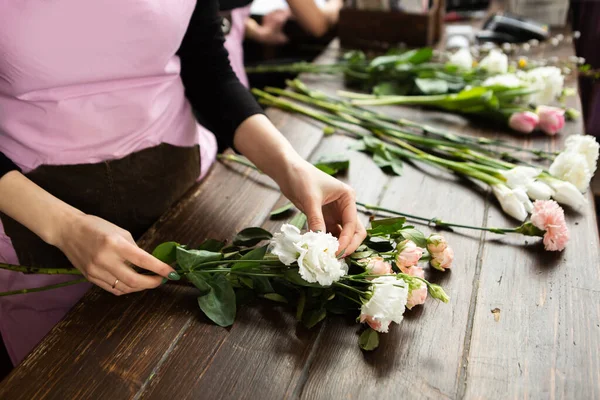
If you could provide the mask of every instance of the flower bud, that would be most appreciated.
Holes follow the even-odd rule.
[[[434,254],[432,259],[430,261],[431,265],[436,269],[443,271],[450,268],[454,258],[454,253],[451,247],[447,247],[444,251],[440,253]]]
[[[445,239],[442,235],[436,233],[430,235],[427,239],[427,249],[432,255],[443,252],[448,246],[448,245]]]
[[[542,131],[549,135],[554,135],[564,127],[565,123],[565,112],[563,109],[555,107],[545,106],[538,106],[536,111],[539,117],[539,126]]]
[[[427,297],[428,292],[427,287],[425,283],[421,282],[420,288],[411,290],[408,296],[406,307],[411,310],[414,306],[424,304]]]
[[[530,133],[536,128],[540,121],[540,119],[537,114],[529,111],[524,111],[522,112],[517,112],[512,114],[509,119],[509,125],[512,129],[522,133]]]
[[[358,261],[362,264],[366,264],[365,270],[371,274],[376,275],[385,275],[393,273],[391,264],[387,262],[381,257],[372,257],[364,259]]]
[[[429,287],[429,294],[434,298],[446,303],[450,300],[449,296],[446,294],[442,287],[436,284],[430,284]]]
[[[398,243],[398,252],[396,258],[396,264],[400,269],[409,267],[416,266],[423,254],[423,249],[417,246],[413,241],[409,240],[405,240],[405,241]]]

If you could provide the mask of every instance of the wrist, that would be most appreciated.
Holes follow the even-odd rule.
[[[70,237],[72,237],[73,228],[77,226],[80,220],[85,214],[79,210],[64,203],[56,208],[51,214],[47,228],[42,230],[40,233],[40,237],[47,243],[60,249],[62,249],[65,242]]]

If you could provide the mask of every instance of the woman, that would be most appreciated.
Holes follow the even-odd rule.
[[[353,192],[348,186],[320,172],[300,157],[264,115],[258,105],[232,72],[224,46],[217,0],[180,0],[175,7],[171,0],[108,0],[101,2],[78,0],[0,2],[0,214],[4,232],[0,236],[0,262],[37,266],[76,266],[90,282],[113,294],[120,295],[157,287],[166,279],[180,279],[173,269],[137,247],[134,240],[206,173],[215,156],[217,142],[221,149],[233,145],[276,181],[285,195],[307,214],[310,230],[328,230],[339,235],[340,249],[345,255],[356,249],[366,234],[357,218]],[[16,365],[81,296],[88,287],[79,286],[0,299],[0,331],[12,361]],[[0,291],[58,283],[62,278],[29,276],[0,270]],[[217,137],[197,127],[191,108]],[[134,265],[157,274],[153,276],[138,274],[129,265]]]

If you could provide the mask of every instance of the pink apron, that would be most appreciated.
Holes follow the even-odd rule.
[[[205,175],[216,157],[216,140],[213,134],[197,124],[186,99],[179,73],[179,59],[173,55],[183,37],[196,0],[181,0],[175,8],[170,0],[125,1],[121,0],[107,0],[100,2],[73,0],[55,0],[48,2],[38,0],[25,2],[0,2],[0,150],[27,172],[41,165],[65,165],[91,163],[120,158],[132,153],[164,143],[179,146],[199,145],[202,163],[199,180]],[[87,283],[51,291],[0,298],[0,332],[13,363],[18,364],[83,295],[91,286]],[[247,86],[247,79],[244,72],[242,47],[245,19],[250,12],[247,8],[232,11],[232,28],[224,46],[229,50],[232,67],[242,82]],[[50,285],[74,278],[51,276],[29,276],[0,269],[0,292]],[[19,263],[9,238],[5,234],[0,221],[0,262],[14,264]]]

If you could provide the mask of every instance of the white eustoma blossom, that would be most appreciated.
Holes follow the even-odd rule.
[[[529,200],[524,190],[520,188],[512,189],[503,184],[497,184],[492,186],[493,192],[500,204],[504,212],[520,221],[524,221],[527,217],[528,213],[528,209],[533,209],[533,205]]]
[[[588,166],[589,165],[585,155],[576,152],[564,151],[557,156],[549,168],[550,173],[557,178],[571,183],[582,193],[586,191],[589,186],[592,176],[593,176]]]
[[[552,189],[546,184],[536,179],[542,172],[541,169],[525,166],[518,166],[509,170],[505,170],[500,172],[506,179],[506,185],[512,189],[521,188],[525,190],[530,198],[536,200],[546,200],[550,199],[553,193]]]
[[[300,255],[294,243],[300,242],[302,236],[300,231],[296,226],[289,224],[284,224],[280,229],[282,233],[275,233],[270,242],[270,253],[277,256],[281,262],[288,266],[295,262]]]
[[[509,88],[518,88],[524,86],[524,83],[520,80],[518,76],[514,74],[503,74],[499,75],[491,76],[484,81],[482,85],[485,87],[489,87],[494,86]]]
[[[595,173],[600,150],[600,146],[595,137],[588,135],[572,135],[567,138],[565,144],[565,151],[569,152],[573,152],[584,155],[588,164],[588,167],[592,175]]]
[[[524,86],[537,91],[524,97],[525,101],[531,103],[538,105],[546,105],[552,102],[562,94],[564,83],[564,76],[559,68],[551,66],[540,67],[521,73],[518,75]]]
[[[553,199],[559,203],[564,205],[568,205],[576,210],[580,210],[588,202],[583,195],[572,183],[555,179],[550,178],[543,180],[554,190]]]
[[[299,272],[300,276],[306,281],[310,283],[317,283],[323,286],[329,286],[348,273],[348,268],[344,260],[339,260],[336,255],[339,244],[338,240],[329,233],[311,231],[301,234],[298,228],[292,225],[286,224],[281,227],[281,233],[276,233],[271,241],[271,253],[277,256],[286,265],[290,265],[294,262],[298,262]]]
[[[372,294],[369,300],[361,306],[361,322],[367,322],[374,329],[383,333],[387,333],[391,322],[399,323],[403,320],[403,316],[407,302],[409,293],[408,284],[402,279],[398,279],[393,276],[384,276],[373,279],[369,290]]]
[[[483,69],[485,69],[488,73],[493,74],[506,74],[508,70],[508,56],[501,51],[497,49],[492,49],[486,57],[482,59],[479,65]]]
[[[473,62],[473,58],[469,49],[467,48],[461,48],[460,50],[453,54],[449,57],[449,64],[457,66],[460,70],[468,70],[472,69]]]

